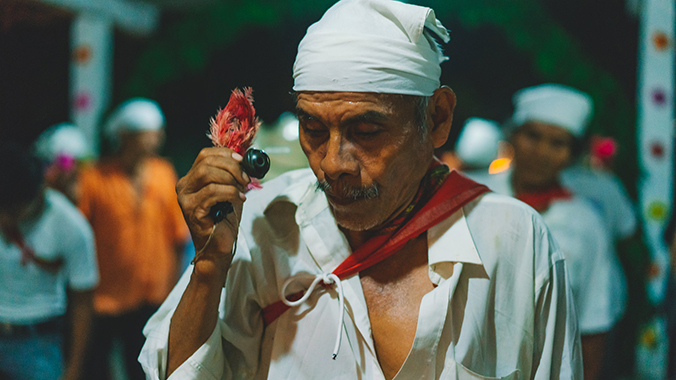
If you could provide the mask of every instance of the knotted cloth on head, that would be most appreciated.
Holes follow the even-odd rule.
[[[558,84],[545,84],[531,87],[520,90],[514,95],[513,100],[515,109],[512,120],[515,125],[519,126],[529,121],[539,121],[560,127],[566,130],[576,137],[581,137],[585,132],[593,113],[593,103],[591,97],[585,93],[570,87]]]
[[[446,43],[450,40],[449,33],[436,17],[432,9],[391,0],[341,0],[329,9],[319,21],[309,27],[305,36],[300,43],[293,69],[294,91],[334,91],[386,93],[429,96],[440,86],[441,63],[447,59],[433,36]]]
[[[467,165],[477,167],[489,167],[492,161],[498,158],[499,148],[499,144],[503,137],[501,129],[498,123],[494,121],[480,118],[473,117],[466,120],[466,121],[456,143],[455,150],[458,157]]]
[[[112,114],[108,120],[106,127],[106,131],[109,137],[115,140],[119,132],[125,131],[130,132],[136,132],[158,130],[163,129],[165,122],[164,115],[159,105],[153,100],[142,98],[132,98],[121,104]]]
[[[51,162],[63,155],[72,157],[80,160],[92,157],[93,153],[90,144],[81,129],[70,123],[60,123],[50,127],[40,135],[34,145],[35,152],[43,161]]]

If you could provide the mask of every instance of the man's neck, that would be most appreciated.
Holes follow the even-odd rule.
[[[518,176],[514,175],[512,178],[512,186],[514,194],[529,193],[538,193],[543,192],[556,187],[560,186],[558,179],[558,177],[556,177],[550,181],[542,183],[530,183],[525,181],[519,180]]]
[[[120,152],[118,155],[118,160],[124,172],[131,178],[138,176],[141,171],[142,166],[145,160],[145,157],[140,157],[136,155],[132,154],[125,154],[125,152]]]

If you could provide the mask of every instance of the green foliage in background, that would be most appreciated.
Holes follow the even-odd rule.
[[[535,0],[507,1],[481,0],[463,1],[423,0],[416,3],[434,8],[439,18],[451,18],[470,29],[490,25],[499,28],[514,47],[531,57],[535,71],[539,73],[543,82],[554,82],[569,85],[589,93],[595,101],[595,117],[589,132],[614,137],[620,144],[621,150],[616,162],[617,173],[627,186],[631,195],[635,198],[635,184],[638,176],[637,153],[635,142],[635,109],[618,82],[612,75],[594,63],[591,58],[585,55],[576,42],[545,10],[540,2]],[[160,86],[182,76],[200,71],[204,68],[212,54],[230,44],[249,29],[256,27],[274,28],[282,22],[295,22],[308,23],[319,18],[324,11],[333,4],[334,0],[297,0],[285,2],[269,0],[251,0],[247,1],[223,1],[191,13],[165,27],[141,56],[132,75],[123,88],[123,96],[152,96]]]

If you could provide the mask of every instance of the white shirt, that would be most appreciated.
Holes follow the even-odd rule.
[[[18,324],[27,324],[62,315],[66,313],[66,288],[77,290],[89,290],[96,286],[99,278],[92,230],[85,218],[73,204],[58,191],[47,189],[44,194],[45,200],[44,212],[35,220],[20,223],[19,228],[24,237],[25,244],[32,248],[37,257],[51,261],[62,259],[63,263],[58,272],[53,273],[41,268],[31,260],[23,266],[21,249],[9,241],[0,232],[0,321]]]
[[[413,347],[395,379],[582,379],[579,335],[563,257],[538,214],[513,199],[489,193],[468,204],[427,232],[430,280],[438,286],[422,298]],[[287,311],[265,328],[260,309],[279,300],[278,290],[291,275],[329,273],[351,253],[347,240],[337,227],[324,194],[315,190],[315,178],[310,170],[297,170],[283,175],[265,184],[264,189],[249,193],[240,227],[237,251],[223,291],[218,323],[210,338],[171,375],[170,379],[384,379],[375,351],[367,309],[359,277],[355,275],[342,281],[346,304],[341,348],[336,360],[331,359],[340,310],[335,287],[314,291],[308,302]],[[192,266],[143,330],[147,338],[139,359],[150,379],[164,379],[166,370],[168,335],[171,317],[190,278]],[[287,295],[307,288],[308,280],[303,286],[289,287]]]
[[[571,199],[561,199],[554,201],[542,215],[546,224],[563,251],[566,259],[571,286],[575,300],[580,331],[582,335],[606,332],[620,319],[625,309],[627,293],[625,277],[603,220],[595,207],[585,199],[579,198],[576,193]],[[498,193],[514,196],[510,181],[512,170],[495,174],[470,173],[469,176],[476,181],[486,184],[490,189]]]
[[[598,209],[612,236],[613,240],[627,238],[635,232],[637,225],[636,213],[632,202],[618,178],[611,173],[588,169],[578,165],[565,169],[561,174],[561,179],[563,186],[572,190],[576,195],[587,199]]]

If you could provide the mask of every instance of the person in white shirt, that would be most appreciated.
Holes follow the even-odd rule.
[[[596,379],[602,362],[605,337],[623,314],[626,300],[626,285],[623,272],[612,245],[612,239],[603,217],[592,204],[573,189],[564,188],[561,184],[561,173],[570,163],[575,156],[576,149],[592,115],[592,102],[588,95],[569,87],[556,84],[546,84],[523,89],[514,95],[515,110],[512,119],[515,128],[511,133],[510,140],[514,148],[514,157],[510,170],[497,174],[472,175],[473,179],[485,184],[495,192],[512,196],[525,202],[541,213],[547,226],[563,250],[566,260],[577,311],[582,343],[585,379]]]
[[[93,311],[92,294],[99,277],[92,230],[84,217],[61,192],[44,187],[42,165],[38,158],[29,154],[27,148],[10,142],[0,142],[0,246],[0,379],[76,380],[81,378],[86,348]]]
[[[196,261],[143,330],[147,340],[139,358],[149,379],[558,379],[582,378],[579,334],[563,256],[537,212],[510,198],[501,196],[447,168],[435,159],[432,152],[447,140],[455,104],[455,93],[438,82],[444,57],[434,38],[448,42],[448,34],[431,9],[388,0],[341,0],[328,10],[301,41],[294,67],[294,83],[300,127],[300,143],[312,169],[294,170],[264,184],[264,189],[243,195],[249,180],[239,165],[242,157],[225,148],[206,148],[198,155],[191,170],[177,185],[178,197],[198,253]],[[231,201],[235,211],[217,225],[208,215],[211,206],[221,201]]]

